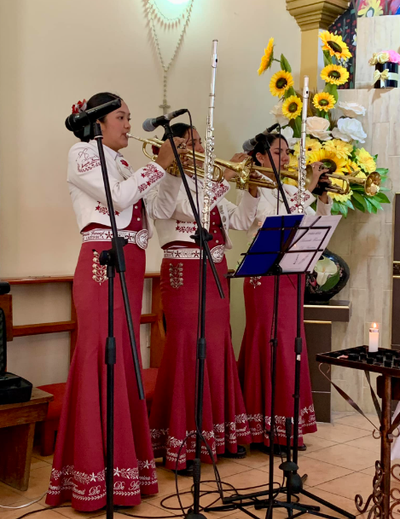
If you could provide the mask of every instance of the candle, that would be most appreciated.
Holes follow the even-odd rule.
[[[379,341],[379,328],[376,322],[370,324],[372,324],[372,325],[369,329],[369,349],[368,347],[369,352],[376,352],[378,351]]]

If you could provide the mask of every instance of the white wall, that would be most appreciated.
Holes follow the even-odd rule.
[[[64,128],[64,121],[73,103],[98,91],[107,90],[119,93],[129,105],[132,115],[132,133],[142,135],[141,124],[146,117],[157,115],[162,98],[162,73],[150,41],[142,0],[0,0],[0,90],[2,98],[0,107],[0,277],[73,274],[80,244],[80,239],[66,184],[66,154],[76,138]],[[219,40],[215,125],[216,151],[219,157],[229,159],[245,139],[264,129],[271,121],[270,110],[275,103],[268,89],[270,74],[258,79],[257,71],[263,50],[271,36],[275,36],[278,56],[282,51],[291,62],[297,86],[300,61],[300,29],[287,11],[284,0],[195,0],[191,21],[180,54],[170,73],[169,102],[173,109],[184,107],[190,108],[196,125],[203,134],[207,112],[210,77],[211,41],[215,38]],[[29,378],[36,384],[58,381],[66,376],[68,365],[67,336],[16,340],[9,345],[9,369]],[[22,323],[53,319],[51,307],[60,309],[61,319],[68,319],[68,301],[64,290],[43,292],[27,306],[24,302],[26,288],[15,293],[15,318]],[[240,344],[243,321],[240,283],[234,282],[233,292],[235,301],[232,307],[233,334],[236,347]],[[148,249],[147,270],[159,271],[161,256],[156,237]],[[138,144],[131,143],[125,154],[136,168],[145,163]],[[235,250],[229,254],[230,265],[234,265],[247,239],[234,232]],[[177,31],[162,35],[162,42],[175,41]],[[45,367],[37,356],[40,343],[40,354],[52,360]],[[33,306],[42,308],[40,317],[33,312]]]

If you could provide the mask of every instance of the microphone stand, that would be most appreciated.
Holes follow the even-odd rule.
[[[126,239],[119,237],[115,217],[114,207],[112,199],[103,147],[101,127],[96,121],[92,126],[91,133],[97,143],[104,186],[112,231],[112,249],[101,252],[99,260],[101,265],[107,265],[108,287],[108,336],[106,340],[105,357],[105,362],[107,366],[107,425],[106,442],[107,448],[106,471],[106,503],[107,519],[112,519],[114,511],[113,493],[114,481],[114,371],[116,360],[116,343],[114,335],[114,286],[115,270],[119,275],[125,310],[126,319],[129,335],[139,397],[140,400],[144,400],[144,393],[141,375],[139,359],[137,351],[132,318],[125,276],[126,267],[123,248],[127,243]]]
[[[202,436],[203,402],[204,384],[204,378],[206,354],[205,322],[206,312],[207,262],[208,260],[221,298],[225,298],[220,281],[211,254],[208,243],[212,239],[212,235],[202,226],[201,220],[184,172],[168,121],[163,124],[166,136],[170,142],[192,212],[197,225],[197,230],[195,234],[192,238],[199,244],[201,261],[200,309],[200,333],[197,341],[196,386],[196,410],[195,414],[196,426],[196,443],[195,458],[193,462],[193,491],[194,499],[193,510],[189,510],[185,518],[196,519],[207,519],[200,511],[201,448]]]

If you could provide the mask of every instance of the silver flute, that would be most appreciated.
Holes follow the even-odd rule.
[[[300,146],[298,164],[298,186],[297,201],[298,207],[297,211],[300,215],[305,213],[304,203],[305,199],[306,171],[306,126],[308,105],[309,93],[309,80],[308,76],[304,76],[303,96],[302,117]]]
[[[206,125],[205,153],[204,168],[203,208],[202,209],[202,225],[208,232],[210,224],[210,214],[212,195],[212,190],[214,174],[214,163],[215,159],[214,146],[214,119],[215,97],[215,93],[216,73],[218,61],[217,50],[218,41],[213,39],[212,46],[212,59],[211,64],[212,68],[210,93],[209,98],[209,107]]]

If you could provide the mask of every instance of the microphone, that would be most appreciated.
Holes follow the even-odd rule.
[[[121,107],[121,99],[115,99],[113,100],[85,111],[80,112],[76,114],[70,114],[65,121],[66,128],[72,132],[77,131],[89,125],[93,122],[103,117]]]
[[[260,134],[251,139],[249,139],[244,142],[242,147],[245,152],[248,152],[252,151],[257,144],[262,138],[262,136],[269,134],[279,126],[280,126],[279,123],[276,123],[271,126],[267,128]]]
[[[151,132],[155,130],[159,126],[164,125],[173,119],[189,111],[186,109],[180,109],[169,113],[155,118],[149,118],[144,121],[142,127],[144,131]]]

